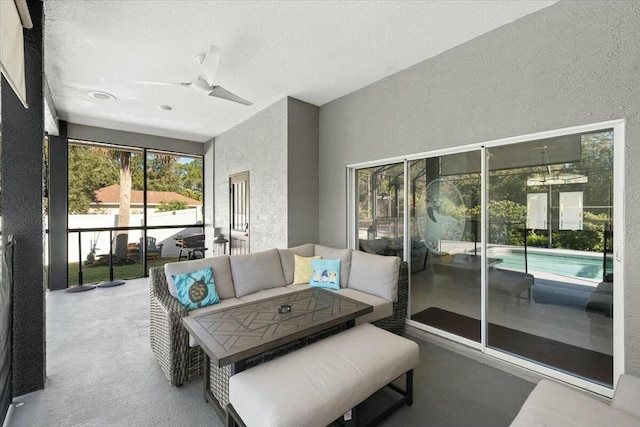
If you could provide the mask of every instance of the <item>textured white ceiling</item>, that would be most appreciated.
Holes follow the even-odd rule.
[[[45,69],[59,118],[75,123],[205,142],[288,95],[319,106],[549,5],[556,1],[277,1],[75,1],[45,0]],[[195,55],[205,52],[211,43],[221,48],[221,57],[215,83],[253,102],[250,107],[207,96],[191,88],[135,84],[140,80],[177,82],[190,81],[199,72]],[[98,101],[86,95],[89,90],[107,91],[118,98],[115,102]],[[172,111],[159,111],[158,104],[171,105]]]

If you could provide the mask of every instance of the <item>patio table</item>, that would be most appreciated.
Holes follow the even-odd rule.
[[[203,350],[205,355],[205,399],[211,403],[220,417],[224,419],[224,409],[228,401],[228,380],[230,376],[252,366],[274,358],[329,335],[353,326],[357,317],[374,311],[372,306],[321,288],[311,288],[258,301],[245,303],[198,316],[186,317],[182,319],[183,324]],[[278,313],[278,306],[289,305],[292,309],[286,313]]]

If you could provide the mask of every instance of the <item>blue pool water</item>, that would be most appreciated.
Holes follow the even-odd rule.
[[[576,278],[594,280],[602,280],[603,276],[603,262],[602,255],[598,256],[577,255],[558,253],[542,253],[529,251],[527,254],[527,261],[529,273],[541,272]],[[512,251],[508,253],[493,256],[502,260],[498,267],[524,271],[525,267],[525,260],[524,251]],[[608,264],[607,273],[612,272]]]

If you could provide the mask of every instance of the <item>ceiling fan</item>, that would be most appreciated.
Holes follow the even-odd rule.
[[[200,65],[200,69],[198,75],[189,82],[181,82],[177,83],[148,81],[137,81],[136,83],[152,85],[162,85],[191,87],[206,93],[211,96],[228,100],[249,106],[253,104],[218,85],[214,85],[213,81],[217,70],[220,57],[220,49],[212,44],[207,53],[197,55],[196,59]]]

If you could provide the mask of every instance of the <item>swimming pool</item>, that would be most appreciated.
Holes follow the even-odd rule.
[[[528,272],[534,274],[538,272],[548,273],[568,277],[601,281],[603,277],[603,262],[602,255],[594,254],[593,256],[576,254],[558,253],[543,253],[535,251],[528,251],[527,256]],[[503,260],[498,267],[524,271],[525,267],[525,259],[524,250],[512,250],[498,253],[492,256]],[[612,267],[609,262],[607,266],[607,273],[612,273]]]

